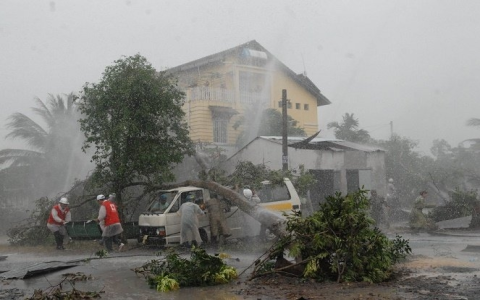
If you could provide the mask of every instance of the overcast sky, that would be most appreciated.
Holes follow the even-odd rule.
[[[328,122],[339,121],[346,112],[355,114],[360,122],[360,127],[369,131],[375,139],[389,139],[391,121],[394,133],[420,141],[420,150],[427,154],[434,139],[446,139],[453,147],[463,140],[480,136],[480,130],[465,126],[467,119],[480,116],[480,0],[456,1],[431,0],[413,1],[360,0],[346,1],[332,0],[292,1],[272,0],[268,1],[222,0],[180,1],[136,1],[80,0],[76,1],[0,0],[0,148],[10,147],[16,144],[4,139],[6,118],[15,112],[30,114],[34,96],[45,100],[48,94],[61,94],[80,91],[85,82],[97,82],[105,68],[119,58],[140,53],[158,70],[176,66],[233,47],[251,40],[256,40],[296,73],[305,72],[333,104],[319,108],[320,128],[324,137],[332,137],[325,127]]]

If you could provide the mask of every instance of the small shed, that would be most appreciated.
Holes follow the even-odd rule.
[[[318,204],[324,201],[325,197],[339,191],[345,194],[357,190],[362,187],[368,190],[376,189],[379,196],[385,197],[386,191],[385,150],[377,147],[358,144],[342,140],[321,138],[288,137],[288,167],[294,174],[298,172],[301,165],[316,178],[317,183],[310,191],[309,196],[315,209],[318,208]],[[282,136],[259,136],[226,160],[223,168],[228,172],[232,172],[240,161],[249,161],[255,164],[263,164],[273,170],[282,169]]]

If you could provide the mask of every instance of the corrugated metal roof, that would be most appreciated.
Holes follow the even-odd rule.
[[[326,138],[319,138],[317,137],[312,139],[307,143],[303,144],[302,141],[304,141],[308,138],[302,137],[288,137],[287,139],[289,147],[305,149],[313,149],[311,150],[320,149],[343,150],[354,150],[366,152],[386,151],[379,147],[355,143],[338,139]],[[281,143],[283,138],[280,136],[261,136],[259,138],[276,142]]]
[[[385,152],[386,150],[378,147],[359,144],[337,139],[331,138],[315,138],[311,139],[308,143],[301,143],[309,139],[305,137],[287,137],[288,147],[299,149],[321,150],[340,151],[350,150],[368,152],[376,152],[378,151]],[[245,149],[251,144],[260,139],[275,143],[281,145],[282,143],[282,136],[259,136],[254,139],[230,156],[227,161]]]

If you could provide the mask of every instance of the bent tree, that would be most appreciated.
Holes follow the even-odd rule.
[[[184,100],[184,93],[178,89],[175,78],[163,72],[157,72],[145,58],[138,54],[117,60],[115,64],[106,68],[100,81],[92,84],[88,83],[84,85],[79,107],[83,115],[80,120],[81,128],[86,138],[83,149],[94,147],[95,151],[92,160],[95,164],[92,182],[101,187],[108,186],[117,196],[116,201],[122,210],[122,193],[127,187],[160,185],[175,180],[172,171],[173,164],[181,162],[185,154],[193,154],[192,143],[188,135],[187,127],[183,120],[184,114],[181,108]]]

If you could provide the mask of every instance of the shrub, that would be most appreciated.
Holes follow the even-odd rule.
[[[366,191],[360,191],[343,196],[339,193],[326,198],[326,202],[320,205],[320,209],[311,216],[303,218],[298,214],[288,217],[287,224],[288,235],[277,242],[270,256],[275,257],[281,256],[288,249],[290,257],[301,257],[304,263],[303,277],[315,279],[321,281],[330,280],[351,282],[355,281],[378,282],[384,281],[390,277],[394,264],[412,252],[408,242],[397,235],[394,240],[390,240],[377,228],[373,226],[374,221],[368,214],[369,201],[366,195]]]

